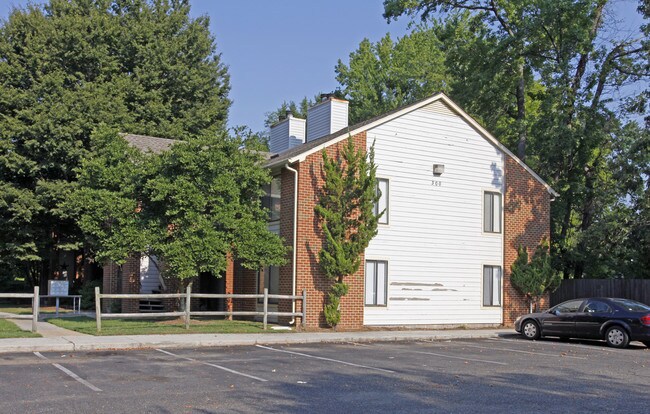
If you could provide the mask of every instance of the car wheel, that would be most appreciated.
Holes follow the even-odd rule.
[[[629,340],[629,336],[623,327],[616,325],[607,329],[605,336],[605,340],[609,346],[617,348],[624,348],[628,346]]]
[[[535,340],[540,338],[541,334],[539,326],[536,322],[532,320],[528,320],[523,323],[522,328],[522,333],[525,338],[531,340]]]

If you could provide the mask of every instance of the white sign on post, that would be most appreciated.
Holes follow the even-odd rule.
[[[49,280],[49,287],[48,294],[51,296],[68,296],[69,292],[69,282],[62,280]]]

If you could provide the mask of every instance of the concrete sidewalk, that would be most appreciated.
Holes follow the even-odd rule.
[[[492,338],[504,333],[515,333],[510,329],[490,329],[462,330],[420,330],[396,331],[327,332],[240,334],[185,334],[163,335],[105,336],[76,335],[42,338],[18,338],[0,339],[0,353],[33,352],[64,352],[102,350],[119,350],[149,348],[188,348],[253,345],[260,344],[294,344],[348,342],[372,342],[426,340],[441,340],[479,338]]]
[[[37,331],[42,337],[47,338],[55,338],[73,336],[91,336],[86,334],[66,329],[59,327],[47,322],[41,321],[37,321]],[[31,331],[32,324],[32,320],[20,319],[7,319],[17,325],[21,330],[26,331]]]

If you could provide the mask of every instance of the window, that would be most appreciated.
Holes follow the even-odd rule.
[[[388,224],[389,202],[388,204],[389,190],[389,183],[387,179],[377,179],[377,183],[376,192],[380,193],[380,197],[378,201],[374,207],[374,214],[378,215],[383,212],[383,215],[379,218],[378,223],[381,224]]]
[[[612,299],[613,303],[621,307],[625,310],[632,312],[646,312],[650,311],[650,306],[642,303],[627,299]]]
[[[269,295],[275,295],[279,294],[279,266],[269,266],[271,267],[266,267],[261,271],[257,271],[257,276],[258,294],[263,294],[265,288],[268,288]],[[278,299],[269,299],[269,304],[278,304]],[[258,303],[263,303],[263,298],[258,298]]]
[[[484,266],[483,271],[483,306],[501,306],[501,266]]]
[[[262,199],[262,203],[263,207],[270,210],[269,217],[269,221],[276,221],[280,219],[281,205],[281,176],[274,176],[270,184],[268,184],[263,187],[265,194]]]
[[[574,313],[578,311],[584,300],[572,300],[560,304],[551,309],[552,312],[557,313]]]
[[[387,302],[387,261],[374,261],[370,260],[366,261],[365,274],[365,306],[386,306]]]
[[[611,308],[606,303],[599,301],[590,301],[585,307],[583,311],[583,312],[592,313],[611,313]]]
[[[501,233],[501,194],[493,192],[484,192],[484,232],[495,233]]]

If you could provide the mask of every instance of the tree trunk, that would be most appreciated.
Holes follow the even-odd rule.
[[[525,160],[526,150],[527,133],[525,121],[525,88],[524,65],[523,61],[520,61],[518,68],[518,73],[519,77],[516,90],[517,108],[518,141],[517,152],[518,157],[523,161]]]

